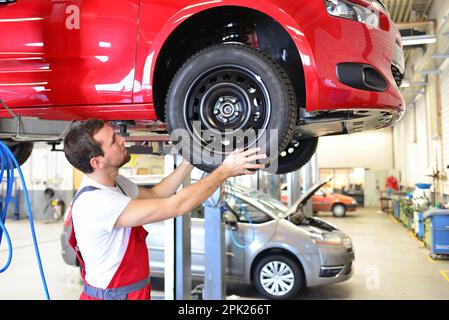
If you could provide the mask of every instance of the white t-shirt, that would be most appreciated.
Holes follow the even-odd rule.
[[[106,289],[112,279],[119,266],[126,251],[130,235],[131,228],[114,228],[115,223],[122,212],[132,198],[137,198],[138,194],[138,186],[124,177],[119,175],[115,181],[123,190],[127,195],[123,194],[119,187],[110,187],[100,184],[85,175],[78,190],[86,186],[93,186],[99,188],[98,190],[84,192],[75,202],[72,208],[72,217],[78,246],[85,264],[85,269],[86,273],[85,278],[88,284],[95,287]]]

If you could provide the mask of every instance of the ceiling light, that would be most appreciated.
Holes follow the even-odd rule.
[[[435,54],[431,56],[433,57],[431,58],[438,59],[444,59],[449,58],[449,54]]]
[[[441,74],[441,71],[438,69],[435,69],[431,70],[423,70],[419,71],[419,73],[424,74],[430,75],[435,74]]]
[[[402,42],[403,46],[410,46],[415,45],[430,44],[435,43],[437,39],[435,35],[417,35],[415,36],[408,36],[402,37]]]
[[[402,88],[406,88],[410,87],[410,82],[406,80],[403,80],[400,87]]]

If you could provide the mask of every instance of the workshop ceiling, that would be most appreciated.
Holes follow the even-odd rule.
[[[404,22],[411,22],[416,21],[425,20],[433,0],[385,0],[383,1],[387,8],[390,13],[391,18],[397,23]]]

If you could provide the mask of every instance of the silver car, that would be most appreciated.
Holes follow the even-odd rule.
[[[305,217],[301,209],[314,192],[328,181],[324,181],[313,186],[290,208],[281,202],[261,192],[237,186],[226,186],[226,204],[222,209],[224,221],[226,225],[226,273],[228,281],[254,285],[263,296],[270,299],[287,299],[296,296],[302,288],[335,283],[347,280],[352,276],[354,255],[351,239],[334,226],[318,218]],[[204,207],[200,206],[191,212],[191,270],[193,279],[202,280],[204,273]],[[149,249],[151,274],[154,277],[164,277],[164,222],[144,226],[151,233],[146,242]],[[61,237],[63,244],[63,255],[72,254],[70,247],[64,245],[69,229],[65,228],[66,234]],[[76,263],[76,259],[65,257],[65,261],[71,264]]]

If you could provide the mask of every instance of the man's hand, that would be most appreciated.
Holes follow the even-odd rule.
[[[244,151],[240,148],[236,149],[230,154],[226,157],[222,164],[217,169],[224,173],[225,177],[232,177],[241,175],[245,175],[254,174],[256,170],[265,168],[265,164],[254,164],[250,162],[267,158],[266,154],[255,154],[261,150],[258,146],[258,148],[254,148]]]

